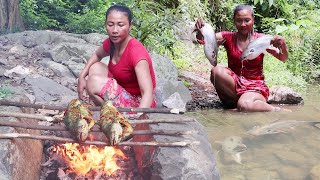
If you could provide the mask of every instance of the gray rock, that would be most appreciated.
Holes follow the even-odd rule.
[[[91,34],[86,34],[82,35],[82,38],[87,42],[91,44],[93,44],[97,46],[101,46],[104,40],[108,38],[108,35],[101,34],[95,33],[89,33]]]
[[[36,102],[38,103],[45,104],[50,104],[65,105],[69,103],[72,98],[77,98],[77,93],[61,85],[50,79],[45,77],[41,77],[35,78],[28,77],[25,79],[28,84],[30,84],[36,98]]]
[[[41,64],[45,67],[51,69],[55,74],[56,75],[60,77],[67,78],[74,78],[74,76],[72,72],[71,73],[69,69],[67,69],[69,68],[59,63],[52,61],[50,60],[52,59],[46,58],[39,62]]]
[[[268,99],[268,103],[281,104],[303,104],[303,100],[302,96],[298,93],[292,90],[291,88],[282,86],[275,86],[271,88],[270,89],[270,95]]]
[[[40,179],[40,174],[42,154],[42,149],[43,149],[41,141],[26,139],[15,139],[14,141],[10,140],[0,139],[0,180],[25,179],[36,180]],[[29,133],[39,135],[40,131],[21,129],[17,130],[13,128],[9,127],[0,127],[0,131],[3,133]],[[1,120],[16,121],[23,123],[36,123],[36,120],[28,119],[26,120],[9,117],[2,117]],[[14,112],[21,112],[20,108],[9,106],[1,106],[0,109],[1,111]],[[28,102],[27,98],[20,96],[16,96],[12,99],[10,96],[10,100],[14,100],[20,102]],[[35,113],[29,108],[24,108],[24,113]]]
[[[208,143],[208,138],[205,132],[204,128],[199,122],[195,121],[196,122],[184,123],[163,123],[155,125],[151,125],[151,129],[158,130],[175,130],[183,132],[188,131],[195,131],[199,132],[181,137],[173,136],[154,136],[155,140],[158,142],[189,141],[187,142],[198,141],[200,144],[183,147],[159,147],[153,157],[153,161],[151,162],[152,168],[151,173],[151,177],[147,177],[147,179],[183,179],[216,180],[221,179],[215,162],[215,158],[210,143]],[[154,114],[150,116],[151,119],[156,118],[168,118],[172,119],[183,118],[187,118],[189,117],[178,115],[172,115]]]
[[[179,109],[179,112],[185,112],[186,110],[186,103],[184,102],[183,101],[179,93],[177,92],[174,93],[166,99],[164,100],[162,104],[166,107],[169,108],[174,108]]]
[[[164,79],[173,81],[177,81],[178,79],[178,73],[177,69],[174,64],[168,57],[160,55],[154,53],[150,53],[153,64],[154,69],[157,82],[158,82],[159,79]]]
[[[158,79],[157,84],[156,90],[156,94],[157,106],[160,107],[162,106],[162,102],[166,99],[167,99],[173,94],[177,92],[180,96],[184,103],[186,103],[192,99],[191,95],[187,87],[180,81],[173,81],[162,79]]]
[[[86,63],[87,61],[95,51],[98,47],[99,46],[85,44],[83,43],[61,43],[57,45],[52,49],[50,50],[50,54],[53,60],[53,61],[61,63],[62,62],[66,62],[72,58],[73,57],[77,57],[82,59],[82,63]]]

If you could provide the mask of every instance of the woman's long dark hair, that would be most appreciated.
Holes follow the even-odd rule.
[[[106,22],[108,17],[108,16],[111,12],[112,11],[116,11],[124,13],[127,17],[130,25],[131,23],[132,25],[133,15],[133,14],[129,7],[128,7],[124,5],[112,5],[111,8],[110,6],[106,12]],[[115,49],[114,44],[111,40],[110,43],[111,43],[110,46],[110,60],[112,59],[114,52]]]

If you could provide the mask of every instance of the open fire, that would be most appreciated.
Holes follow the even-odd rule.
[[[104,146],[106,147],[98,147],[93,145],[87,146],[83,146],[76,143],[64,143],[66,144],[57,145],[51,148],[52,153],[56,153],[64,159],[69,167],[68,171],[65,173],[76,173],[77,176],[86,176],[89,174],[99,174],[103,173],[110,176],[116,172],[120,168],[117,164],[117,160],[123,160],[127,159],[123,152],[119,149],[112,147]]]

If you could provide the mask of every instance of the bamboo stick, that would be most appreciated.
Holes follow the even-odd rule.
[[[0,139],[6,139],[23,138],[39,140],[50,140],[67,143],[79,143],[75,140],[70,138],[59,137],[55,136],[37,135],[26,134],[12,133],[9,133],[5,134],[0,134]],[[200,144],[200,142],[198,141],[188,142],[184,141],[178,142],[180,141],[172,142],[158,142],[153,141],[149,142],[121,142],[115,146],[149,146],[168,147],[181,147]],[[87,145],[109,146],[106,142],[99,141],[86,141],[80,144]]]
[[[38,130],[58,131],[68,131],[65,126],[46,126],[35,124],[28,124],[19,122],[3,121],[0,120],[0,126],[7,126],[19,128],[33,129]],[[186,131],[166,130],[138,130],[132,132],[132,135],[178,135],[187,135],[192,134],[197,132],[195,131]],[[101,132],[100,128],[97,126],[95,126],[89,131],[94,132]]]
[[[26,107],[38,109],[43,109],[56,110],[63,111],[67,109],[67,107],[65,106],[58,106],[48,105],[34,104],[30,103],[16,102],[4,100],[0,100],[0,105],[12,106],[21,107]],[[130,108],[116,107],[122,112],[134,112],[153,113],[161,113],[178,114],[180,113],[178,109],[174,108]],[[88,106],[89,110],[96,111],[100,111],[101,107],[99,106]]]
[[[42,120],[51,122],[54,121],[59,121],[59,119],[57,118],[46,116],[38,114],[30,114],[24,113],[10,112],[0,111],[0,117],[10,117],[25,118]],[[192,118],[183,118],[185,119],[180,118],[176,118],[174,119],[155,119],[137,120],[129,120],[127,121],[131,124],[144,124],[149,123],[147,124],[158,123],[174,123],[191,122],[196,120]]]

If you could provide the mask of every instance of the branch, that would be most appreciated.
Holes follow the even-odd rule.
[[[26,103],[9,101],[5,100],[0,100],[0,105],[12,106],[21,107],[26,107],[38,109],[43,109],[56,110],[63,111],[67,109],[67,107],[65,106],[59,106],[45,105]],[[174,114],[178,114],[180,113],[178,109],[174,108],[130,108],[116,107],[122,112],[134,112],[153,113],[163,113]],[[101,107],[99,106],[88,106],[89,110],[96,111],[100,111]]]
[[[35,124],[28,124],[19,122],[15,122],[5,121],[0,120],[0,126],[7,126],[19,128],[33,129],[38,130],[58,131],[68,131],[65,126],[46,126]],[[139,131],[134,131],[133,130],[132,135],[171,135],[175,136],[182,135],[187,135],[195,133],[197,131],[185,131],[167,130],[137,130]],[[91,130],[91,132],[101,132],[100,128],[98,126],[94,126]]]
[[[0,111],[0,117],[11,117],[24,118],[35,119],[52,122],[53,121],[59,121],[59,119],[52,117],[36,114],[18,113],[14,112],[10,112]],[[156,123],[174,123],[191,122],[196,120],[192,118],[177,118],[175,119],[156,119],[138,120],[129,120],[127,121],[131,124],[144,124],[149,123],[147,124]]]
[[[6,134],[0,134],[0,139],[4,139],[23,138],[41,140],[52,140],[60,142],[69,143],[79,143],[75,140],[70,138],[66,138],[54,136],[39,135],[25,134],[13,133],[10,133]],[[201,143],[199,141],[187,142],[182,141],[180,142],[158,142],[153,141],[149,142],[121,142],[115,146],[147,146],[176,147],[182,147],[196,144],[196,145]],[[88,145],[108,146],[107,142],[98,141],[86,141],[80,144],[87,145]]]

